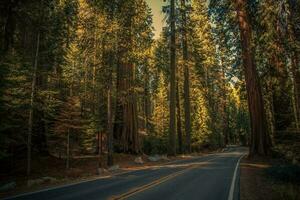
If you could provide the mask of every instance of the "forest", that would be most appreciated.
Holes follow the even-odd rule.
[[[112,166],[116,164],[114,157],[118,154],[143,155],[165,155],[172,156],[219,149],[231,145],[249,146],[249,157],[279,156],[295,164],[299,164],[300,156],[300,2],[296,0],[164,0],[161,10],[164,16],[164,26],[159,36],[155,37],[153,23],[153,13],[148,3],[153,0],[1,0],[0,7],[0,154],[1,171],[7,175],[16,173],[15,169],[25,177],[29,177],[36,172],[32,163],[43,157],[54,157],[63,161],[67,170],[74,167],[72,160],[79,156],[99,156],[99,166]]]

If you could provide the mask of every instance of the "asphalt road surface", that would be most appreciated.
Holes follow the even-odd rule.
[[[194,157],[190,159],[173,162],[166,165],[153,167],[146,169],[134,171],[105,178],[69,185],[27,194],[21,195],[11,198],[17,200],[100,200],[104,199],[115,200],[119,199],[142,200],[221,200],[239,200],[239,171],[238,164],[241,157],[246,154],[246,148],[237,147],[233,147],[221,153],[211,154],[201,157]]]

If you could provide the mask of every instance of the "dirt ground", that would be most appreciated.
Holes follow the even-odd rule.
[[[273,180],[272,177],[268,176],[266,172],[271,167],[280,164],[278,161],[269,159],[254,159],[244,158],[241,162],[240,197],[241,200],[300,200],[300,187],[299,185],[286,182],[278,182]]]
[[[247,158],[243,158],[241,162],[241,171],[240,188],[241,200],[273,200],[272,193],[272,188],[268,182],[264,174],[264,170],[269,167],[270,167],[270,164],[265,160],[251,160]]]

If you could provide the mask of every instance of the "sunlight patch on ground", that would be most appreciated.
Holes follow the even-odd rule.
[[[249,163],[244,163],[242,164],[244,168],[245,167],[254,168],[252,167],[257,168],[265,169],[270,167],[270,165],[266,164],[259,164],[255,163],[257,164]]]

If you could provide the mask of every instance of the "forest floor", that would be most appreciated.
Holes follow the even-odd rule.
[[[32,163],[32,174],[29,179],[23,174],[26,174],[26,160],[20,160],[12,162],[10,169],[15,169],[7,173],[1,173],[0,186],[9,183],[13,183],[15,184],[14,188],[0,193],[0,198],[24,193],[31,192],[74,183],[96,179],[104,177],[108,177],[133,170],[143,169],[151,166],[162,165],[178,160],[182,160],[197,156],[202,156],[210,153],[214,153],[217,151],[209,151],[205,152],[189,155],[179,155],[175,157],[168,157],[162,156],[159,161],[150,161],[148,155],[137,156],[125,154],[114,154],[114,165],[110,171],[104,163],[106,163],[106,155],[102,155],[101,161],[103,170],[99,176],[98,166],[99,160],[99,156],[81,156],[72,159],[70,163],[70,169],[66,171],[65,164],[65,160],[50,156],[44,157],[36,156]],[[139,164],[135,162],[136,157],[141,157],[143,161],[143,164]]]
[[[241,162],[240,189],[240,199],[243,200],[300,200],[300,167],[295,165],[288,164],[280,160],[258,158],[254,159],[244,158]]]

